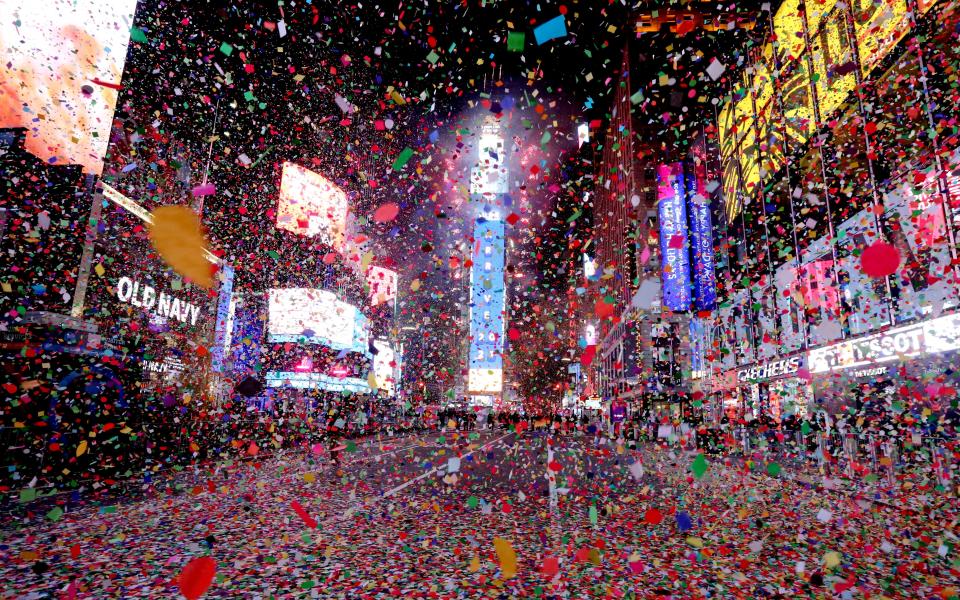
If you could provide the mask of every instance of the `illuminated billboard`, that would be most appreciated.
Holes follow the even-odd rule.
[[[382,340],[374,340],[374,346],[377,351],[373,358],[373,369],[374,375],[378,388],[384,391],[388,397],[392,397],[395,393],[399,370],[399,365],[397,355],[388,341]]]
[[[395,299],[397,295],[398,275],[396,271],[377,266],[371,266],[367,268],[366,276],[366,280],[369,291],[371,305],[376,306],[380,304],[391,302]]]
[[[368,325],[366,317],[355,307],[338,299],[334,293],[326,290],[306,288],[283,288],[268,290],[268,330],[270,342],[293,342],[324,345],[334,349],[364,352],[368,351]]]
[[[705,163],[699,162],[691,166],[691,171],[686,179],[687,201],[690,223],[690,240],[693,257],[693,290],[696,310],[713,310],[716,306],[716,298],[715,257],[714,253],[711,206],[707,190],[707,177]]]
[[[283,166],[277,214],[277,228],[289,231],[299,235],[318,238],[321,242],[340,249],[344,241],[348,208],[346,193],[335,184],[321,175],[293,163],[285,162]]]
[[[475,223],[474,234],[475,242],[471,272],[470,333],[468,376],[468,391],[475,393],[498,393],[502,391],[503,381],[503,339],[505,328],[504,264],[505,260],[504,225],[503,221],[480,217]]]
[[[505,165],[506,156],[503,139],[499,132],[499,127],[495,122],[483,126],[479,141],[478,161],[471,171],[470,182],[470,194],[487,196],[484,200],[489,202],[491,195],[507,193],[507,169]]]
[[[773,32],[777,43],[775,56],[772,41],[753,53],[753,65],[745,71],[747,79],[727,100],[720,109],[718,123],[723,191],[728,218],[733,218],[740,210],[740,196],[755,197],[760,187],[761,161],[765,172],[772,175],[784,165],[786,158],[809,140],[815,126],[813,99],[811,85],[815,86],[820,113],[825,122],[843,106],[856,86],[855,43],[863,76],[869,75],[909,31],[910,21],[907,0],[855,0],[851,5],[831,0],[803,5],[799,0],[784,0],[773,17]],[[783,111],[772,101],[773,93],[778,86],[782,95]],[[852,12],[854,31],[852,37],[846,24],[848,11]],[[924,13],[935,2],[922,2],[918,7]],[[805,60],[809,51],[813,70],[812,74]],[[761,156],[756,150],[758,133]],[[778,79],[770,75],[779,70]]]
[[[684,200],[685,190],[682,163],[659,164],[657,175],[658,185],[658,213],[660,240],[662,289],[663,305],[673,311],[684,311],[690,309],[690,270],[688,250],[686,204]]]
[[[6,0],[2,3],[4,18],[0,24],[0,127],[27,127],[26,149],[44,161],[55,164],[80,164],[87,173],[99,175],[102,170],[129,42],[136,0],[51,0],[44,2],[25,0]]]

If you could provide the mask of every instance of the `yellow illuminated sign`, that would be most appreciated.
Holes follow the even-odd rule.
[[[909,20],[906,0],[853,0],[853,13],[857,40],[863,74],[868,74],[889,52],[909,30]]]

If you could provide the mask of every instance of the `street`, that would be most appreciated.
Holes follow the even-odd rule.
[[[216,575],[206,597],[430,598],[597,597],[844,597],[844,589],[871,596],[948,597],[958,572],[942,554],[956,526],[956,504],[929,504],[922,514],[840,493],[814,494],[807,485],[743,468],[734,461],[710,457],[701,477],[692,466],[698,454],[648,445],[634,452],[615,442],[586,435],[551,437],[544,431],[515,433],[497,430],[412,436],[385,441],[367,440],[346,454],[339,474],[326,456],[290,452],[265,461],[223,468],[184,480],[181,492],[83,508],[52,521],[42,515],[21,518],[3,530],[4,598],[85,597],[163,597],[175,594],[178,575],[189,559],[207,554],[216,561]],[[495,539],[504,539],[515,554],[515,567],[496,551]],[[548,472],[556,474],[556,506],[552,508]],[[547,444],[553,447],[553,461],[547,462]]]

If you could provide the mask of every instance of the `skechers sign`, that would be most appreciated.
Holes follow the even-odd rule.
[[[739,382],[757,381],[796,373],[802,366],[803,355],[799,355],[783,359],[757,365],[737,371],[737,378]]]
[[[195,326],[199,315],[199,308],[192,303],[163,292],[158,295],[154,288],[126,277],[121,277],[118,282],[116,290],[117,298],[124,303],[128,303],[146,310],[159,317],[176,319],[182,323],[188,323]]]

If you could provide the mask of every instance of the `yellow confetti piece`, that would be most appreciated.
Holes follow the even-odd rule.
[[[87,449],[87,441],[83,439],[78,445],[76,451],[76,456],[79,457],[86,453]]]
[[[823,558],[823,561],[826,568],[831,569],[839,565],[840,563],[840,557],[839,553],[831,551],[826,553]]]
[[[499,559],[503,579],[509,579],[516,576],[517,568],[517,556],[515,551],[510,542],[504,538],[494,537],[494,547]]]
[[[198,215],[188,207],[183,205],[160,206],[152,212],[153,219],[149,229],[149,235],[154,247],[166,263],[178,273],[204,288],[208,289],[213,286],[213,278],[210,264],[205,257],[204,251],[207,246]]]
[[[306,472],[308,473],[304,473],[303,478],[305,482],[310,483],[314,483],[316,479],[315,474],[311,472]]]
[[[468,571],[472,573],[477,572],[480,568],[480,561],[478,555],[474,555],[470,562],[468,566]]]
[[[702,548],[704,544],[701,538],[692,536],[691,537],[687,537],[686,541],[690,546],[698,548]]]

